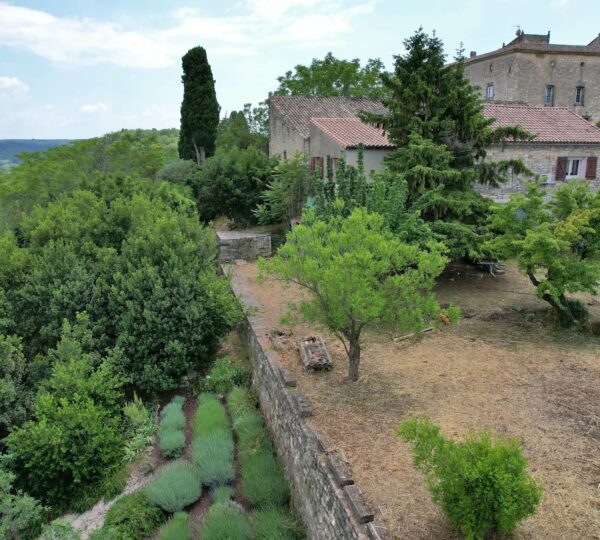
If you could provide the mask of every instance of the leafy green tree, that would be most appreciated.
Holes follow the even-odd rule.
[[[495,237],[486,243],[485,248],[495,256],[503,258],[515,258],[521,270],[536,288],[538,297],[550,304],[555,311],[561,324],[568,326],[587,320],[587,309],[580,301],[567,298],[569,293],[586,292],[593,295],[597,294],[600,277],[600,194],[593,194],[586,182],[571,181],[558,188],[546,203],[544,190],[535,183],[530,184],[526,193],[513,195],[507,204],[494,206],[490,228]]]
[[[357,207],[348,218],[335,216],[326,221],[316,219],[312,211],[305,212],[302,224],[293,228],[285,244],[274,258],[260,262],[261,276],[267,273],[297,284],[311,292],[311,299],[301,302],[300,311],[307,319],[322,323],[342,342],[348,355],[350,380],[358,380],[362,331],[368,328],[376,330],[384,326],[394,329],[417,330],[440,314],[440,309],[431,291],[437,276],[441,273],[447,260],[442,254],[442,246],[431,242],[427,251],[400,241],[385,229],[383,217]]]
[[[275,162],[262,152],[252,146],[244,150],[233,148],[221,151],[207,160],[202,169],[196,192],[200,216],[204,220],[210,220],[223,215],[243,225],[255,222],[253,211],[261,201],[262,194],[267,186]]]
[[[260,224],[277,223],[284,223],[289,224],[292,218],[300,216],[308,196],[314,195],[313,183],[310,173],[306,156],[297,153],[293,158],[280,162],[273,170],[272,179],[267,188],[263,193],[263,203],[258,205],[255,214]]]
[[[215,150],[215,143],[219,121],[219,107],[216,96],[212,71],[204,47],[196,47],[189,50],[182,58],[184,94],[181,109],[181,125],[179,143],[179,158],[195,160],[199,165],[203,164],[205,159],[213,155]]]
[[[425,419],[409,419],[401,424],[397,434],[413,445],[415,466],[426,475],[427,486],[435,503],[439,504],[445,515],[469,540],[482,540],[495,533],[511,534],[520,521],[535,513],[541,500],[542,490],[526,472],[527,462],[517,441],[510,439],[492,438],[488,432],[468,435],[464,442],[458,443],[443,437],[438,426]]]
[[[245,103],[244,106],[243,112],[247,122],[250,132],[256,136],[262,137],[262,140],[266,142],[266,147],[268,148],[269,127],[268,104],[266,101],[257,103],[259,104],[255,107],[250,103]]]
[[[314,58],[309,66],[297,65],[293,71],[288,71],[285,75],[278,78],[279,86],[273,95],[335,96],[360,97],[369,97],[380,98],[387,94],[387,88],[382,84],[381,77],[385,72],[385,67],[381,59],[368,59],[363,67],[359,58],[349,61],[336,58],[330,51],[322,60]]]
[[[223,119],[219,125],[216,142],[217,149],[225,149],[234,148],[245,149],[254,144],[254,138],[249,129],[246,117],[242,111],[233,111],[228,118]]]
[[[37,500],[30,496],[14,489],[13,485],[15,480],[15,475],[7,470],[0,467],[0,517],[0,537],[7,540],[32,540],[38,537],[44,521],[44,509]]]
[[[33,392],[27,381],[27,363],[23,353],[20,339],[15,336],[5,336],[0,334],[0,439],[6,437],[11,430],[21,425],[27,418],[33,406]]]
[[[489,145],[517,139],[529,139],[530,135],[517,127],[492,128],[493,119],[484,118],[482,105],[475,87],[470,84],[464,73],[464,62],[460,51],[455,63],[446,66],[442,41],[434,35],[430,36],[420,29],[404,42],[406,53],[395,57],[395,68],[393,74],[382,74],[382,84],[390,93],[382,100],[390,112],[386,114],[365,113],[361,115],[364,120],[384,129],[398,149],[390,154],[387,164],[391,171],[405,175],[409,190],[408,204],[420,210],[424,219],[433,223],[434,231],[440,235],[453,256],[467,256],[476,260],[480,255],[481,236],[479,232],[485,222],[489,202],[475,190],[476,183],[497,186],[506,180],[509,171],[519,174],[528,172],[521,160],[509,160],[491,163],[484,161]]]

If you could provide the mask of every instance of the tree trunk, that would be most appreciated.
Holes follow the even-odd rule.
[[[359,376],[359,372],[360,356],[361,352],[359,340],[357,339],[349,339],[349,348],[348,352],[349,362],[349,369],[348,376],[351,381],[357,381]]]
[[[204,146],[199,148],[196,144],[194,140],[192,140],[192,144],[193,143],[197,161],[197,164],[200,168],[204,162],[206,158],[205,150]]]
[[[541,298],[553,307],[558,318],[560,324],[565,327],[573,326],[577,321],[570,307],[567,299],[564,295],[560,295],[557,302],[549,293],[544,293]],[[528,272],[528,276],[533,285],[537,288],[540,284],[539,281],[532,272]]]

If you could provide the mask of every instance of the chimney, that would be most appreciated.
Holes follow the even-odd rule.
[[[473,58],[477,56],[477,55],[476,51],[471,51],[470,54],[470,58]]]

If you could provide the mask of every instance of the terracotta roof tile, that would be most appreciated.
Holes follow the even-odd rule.
[[[515,104],[504,104],[486,103],[484,107],[484,115],[488,118],[496,118],[495,126],[520,126],[531,133],[536,134],[534,142],[545,143],[600,144],[600,129],[569,109],[560,107],[537,107]]]
[[[271,106],[277,109],[288,125],[297,131],[305,138],[310,137],[310,118],[337,118],[356,117],[359,111],[363,111],[382,114],[386,112],[386,108],[378,100],[371,98],[325,97],[283,96],[272,96],[269,100]]]
[[[358,117],[348,117],[344,118],[311,118],[311,123],[317,127],[327,135],[337,142],[343,148],[356,148],[359,144],[363,144],[366,148],[394,148],[395,146],[389,140],[385,133],[380,129],[364,123]]]

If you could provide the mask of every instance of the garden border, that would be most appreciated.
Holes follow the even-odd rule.
[[[331,446],[318,432],[308,425],[306,418],[313,414],[305,395],[295,389],[296,381],[292,373],[281,366],[278,354],[272,350],[269,339],[269,327],[258,312],[259,304],[234,265],[221,265],[222,272],[230,278],[233,292],[243,303],[246,313],[240,328],[240,334],[253,364],[253,385],[258,391],[261,410],[272,433],[278,456],[283,465],[285,475],[291,489],[293,506],[304,524],[309,538],[317,540],[338,540],[342,538],[349,540],[386,540],[391,538],[384,523],[374,519],[374,513],[355,483],[343,452]]]

